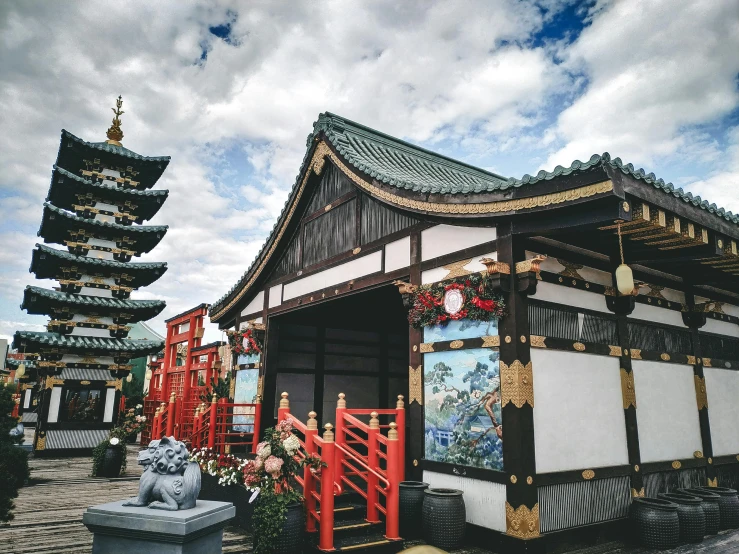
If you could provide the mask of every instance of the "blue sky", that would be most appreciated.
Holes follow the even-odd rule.
[[[387,133],[507,176],[519,177],[606,151],[736,212],[739,208],[739,12],[734,1],[630,0],[533,0],[321,2],[224,1],[202,2],[30,2],[0,4],[0,153],[0,337],[19,328],[42,330],[44,319],[19,311],[23,287],[35,281],[27,271],[62,127],[89,141],[103,141],[115,96],[124,96],[123,145],[144,155],[172,155],[172,161],[159,186],[170,189],[169,201],[151,223],[170,225],[170,232],[146,260],[166,260],[171,268],[159,282],[136,294],[139,298],[164,298],[169,308],[150,324],[162,333],[164,319],[201,302],[214,302],[227,291],[250,264],[280,212],[304,154],[305,140],[319,112],[331,111]],[[210,328],[206,339],[216,340],[221,334]]]

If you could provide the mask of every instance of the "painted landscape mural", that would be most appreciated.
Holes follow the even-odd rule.
[[[499,351],[487,348],[428,353],[424,355],[425,417],[425,458],[429,460],[503,471],[502,424],[500,396]],[[425,342],[433,342],[498,334],[496,322],[453,321],[445,328],[425,328],[424,338]]]
[[[239,404],[253,404],[257,402],[259,369],[254,369],[236,370],[236,380],[234,394],[234,403]],[[233,419],[234,426],[234,430],[240,432],[252,432],[254,421],[254,408],[250,407],[236,407],[233,412],[244,415],[235,415]]]

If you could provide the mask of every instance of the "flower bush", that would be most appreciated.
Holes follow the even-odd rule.
[[[248,462],[232,455],[218,454],[211,448],[202,448],[200,449],[193,449],[190,454],[190,461],[198,463],[202,472],[218,478],[218,484],[224,486],[244,484],[244,467]]]
[[[110,432],[112,436],[118,436],[124,440],[133,435],[134,436],[140,432],[144,425],[147,418],[139,413],[137,414],[137,408],[131,408],[122,414],[119,421],[119,426]],[[113,431],[115,431],[116,435],[113,435]]]

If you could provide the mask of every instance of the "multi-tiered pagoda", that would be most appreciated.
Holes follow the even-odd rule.
[[[130,370],[129,360],[161,351],[162,341],[127,339],[131,324],[153,318],[165,308],[164,301],[130,299],[131,292],[154,282],[167,270],[166,262],[132,263],[131,259],[151,251],[165,235],[168,227],[140,225],[155,215],[167,198],[168,190],[151,190],[169,163],[169,157],[144,157],[123,147],[120,117],[122,101],[119,96],[106,142],[89,143],[62,129],[59,149],[38,235],[47,243],[56,244],[67,250],[36,244],[30,269],[38,278],[56,280],[59,286],[52,289],[30,286],[25,289],[22,307],[30,314],[49,315],[48,332],[16,332],[13,345],[21,352],[38,354],[37,370],[43,380],[34,447],[35,453],[62,453],[90,449],[104,439],[117,420],[121,399],[122,380]]]

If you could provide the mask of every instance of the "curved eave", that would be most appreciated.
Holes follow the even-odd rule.
[[[151,319],[160,313],[166,306],[165,301],[155,300],[122,300],[111,298],[90,296],[60,292],[39,287],[27,286],[24,291],[23,301],[20,307],[32,315],[50,315],[53,309],[60,309],[66,307],[73,313],[84,313],[109,314],[128,313],[134,316],[131,321],[139,321]]]
[[[161,176],[170,162],[170,156],[149,157],[140,155],[124,147],[112,145],[105,142],[97,143],[91,143],[84,140],[63,129],[61,133],[60,145],[55,165],[75,171],[84,168],[84,160],[100,159],[106,165],[113,167],[131,167],[140,174],[136,177],[143,188],[151,188]]]
[[[137,357],[152,354],[159,352],[164,345],[164,341],[136,340],[95,337],[62,335],[57,333],[17,331],[14,336],[13,343],[14,348],[23,348],[36,350],[53,349],[71,352],[97,352],[109,355],[133,355]]]
[[[89,230],[93,236],[102,240],[115,240],[125,237],[134,240],[133,244],[129,244],[127,248],[134,250],[139,254],[151,251],[161,240],[167,232],[168,226],[143,226],[135,225],[127,226],[93,220],[80,217],[60,209],[49,203],[45,203],[41,226],[37,234],[47,243],[53,243],[64,244],[64,240],[70,240],[69,231],[76,231],[80,229]]]
[[[166,262],[145,263],[120,262],[83,256],[77,256],[68,252],[57,250],[41,244],[36,244],[36,249],[32,251],[32,262],[28,272],[34,273],[39,279],[56,279],[62,273],[61,269],[67,267],[77,267],[81,273],[92,275],[107,276],[125,274],[133,277],[133,281],[128,281],[124,284],[135,288],[147,286],[159,279],[168,270]]]
[[[113,185],[92,182],[62,168],[55,166],[46,200],[56,206],[67,210],[74,211],[73,206],[79,203],[77,194],[89,194],[103,202],[114,205],[137,217],[139,222],[151,219],[159,210],[167,199],[169,191],[164,189],[146,190],[140,190],[124,188]],[[132,204],[136,208],[130,208]],[[127,202],[128,206],[124,207]]]

